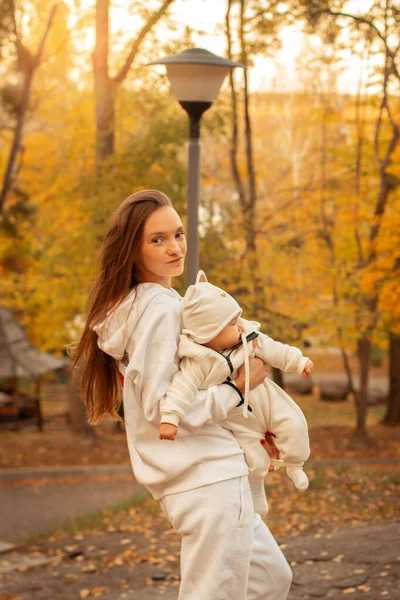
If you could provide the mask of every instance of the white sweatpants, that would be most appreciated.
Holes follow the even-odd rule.
[[[181,582],[178,600],[286,600],[292,579],[291,570],[284,556],[269,530],[259,515],[255,513],[248,478],[244,476],[212,484],[181,493],[165,496],[160,502],[166,516],[182,539],[181,552]]]

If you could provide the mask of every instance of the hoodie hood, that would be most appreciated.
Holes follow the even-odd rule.
[[[126,298],[121,304],[111,311],[104,321],[94,326],[93,329],[98,335],[98,346],[105,352],[117,360],[122,360],[129,339],[136,327],[147,306],[156,296],[165,295],[172,297],[176,299],[179,295],[175,290],[163,287],[162,285],[155,283],[143,283],[138,285]]]

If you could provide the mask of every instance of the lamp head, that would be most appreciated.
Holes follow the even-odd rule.
[[[154,65],[161,64],[166,66],[168,76],[173,91],[180,103],[194,102],[209,103],[209,107],[217,96],[224,79],[231,69],[236,67],[247,68],[243,65],[220,57],[206,50],[199,48],[192,48],[171,56],[151,62],[149,65]]]

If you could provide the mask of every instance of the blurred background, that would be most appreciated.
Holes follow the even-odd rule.
[[[293,493],[279,471],[266,479],[272,502],[271,528],[278,535],[318,531],[321,526],[364,524],[398,519],[400,435],[400,2],[388,0],[135,0],[1,0],[0,11],[0,467],[9,529],[0,532],[0,538],[13,543],[65,523],[60,515],[41,525],[34,516],[21,525],[26,508],[15,508],[39,485],[42,503],[63,472],[62,496],[72,484],[75,499],[83,477],[101,484],[92,471],[67,470],[71,467],[120,466],[121,471],[104,471],[102,485],[115,490],[121,483],[121,496],[102,501],[99,489],[90,498],[99,497],[98,509],[133,496],[124,428],[106,419],[96,428],[88,427],[76,384],[70,377],[68,347],[79,338],[96,258],[107,219],[126,196],[145,187],[167,192],[184,221],[186,216],[188,119],[170,89],[164,67],[148,67],[148,62],[198,46],[249,67],[231,71],[212,107],[203,115],[201,136],[200,265],[211,281],[230,291],[243,306],[244,316],[258,321],[269,336],[298,347],[315,362],[314,377],[307,379],[271,371],[270,376],[291,393],[308,418],[312,450],[310,472],[311,486],[307,497]],[[153,515],[156,506],[148,500],[130,511]],[[68,515],[70,527],[91,508],[87,506]],[[183,294],[185,281],[178,279],[173,285]],[[102,518],[91,528],[105,525]]]

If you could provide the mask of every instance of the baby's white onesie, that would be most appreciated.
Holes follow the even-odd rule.
[[[250,391],[247,418],[243,415],[243,402],[229,412],[228,418],[219,424],[232,431],[244,452],[246,461],[249,467],[249,478],[256,512],[263,514],[268,513],[268,506],[265,494],[264,483],[270,464],[269,456],[260,442],[268,430],[275,435],[275,443],[280,453],[279,464],[286,465],[289,477],[291,469],[300,470],[310,453],[307,422],[300,407],[276,384],[267,377],[262,384]],[[162,421],[178,425],[190,404],[197,389],[206,389],[213,385],[220,384],[229,377],[233,378],[244,360],[244,350],[242,345],[227,353],[230,359],[211,349],[196,343],[182,333],[179,346],[180,369],[175,375],[160,406]],[[307,360],[297,348],[280,343],[259,332],[260,324],[240,318],[239,321],[244,328],[246,336],[252,338],[255,331],[258,335],[255,355],[263,359],[266,363],[283,371],[302,373]],[[253,351],[253,343],[250,339],[247,350],[250,355]]]

